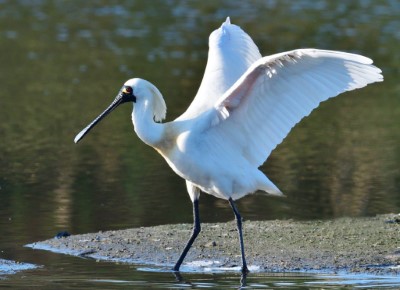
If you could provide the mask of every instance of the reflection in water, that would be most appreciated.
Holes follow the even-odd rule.
[[[262,169],[287,195],[286,199],[267,198],[259,195],[244,198],[238,204],[243,217],[249,219],[269,219],[284,218],[307,219],[373,215],[379,213],[400,212],[399,134],[400,102],[398,98],[400,58],[397,51],[400,37],[400,7],[396,1],[352,1],[340,3],[329,1],[247,1],[197,2],[163,1],[78,2],[37,0],[33,1],[0,1],[0,52],[2,88],[0,106],[0,225],[2,258],[30,260],[33,253],[20,250],[19,245],[50,237],[62,229],[73,233],[181,222],[192,223],[191,206],[183,181],[175,176],[159,155],[135,138],[130,121],[131,107],[127,105],[93,130],[91,138],[78,146],[72,144],[75,134],[107,105],[125,80],[135,76],[147,79],[159,87],[169,105],[168,120],[173,120],[189,105],[201,80],[207,57],[207,37],[227,16],[250,33],[264,55],[300,47],[316,47],[355,52],[371,57],[383,71],[386,82],[338,97],[324,104],[294,129],[286,139],[272,154]],[[200,200],[200,210],[205,222],[232,220],[233,216],[226,202],[203,195]]]
[[[179,285],[181,285],[185,287],[195,287],[196,285],[189,281],[184,278],[180,272],[173,272],[175,278],[178,283],[179,281]],[[243,273],[240,275],[240,279],[238,283],[238,289],[242,289],[242,288],[247,286],[247,273]],[[217,286],[218,284],[214,285],[209,285],[212,286]]]

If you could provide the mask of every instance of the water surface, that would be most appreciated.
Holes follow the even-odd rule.
[[[100,124],[78,145],[73,144],[73,137],[110,103],[125,80],[134,77],[144,78],[155,84],[163,94],[168,106],[167,120],[172,120],[182,113],[194,96],[201,80],[206,61],[208,35],[228,17],[250,34],[264,55],[301,47],[313,47],[357,52],[372,58],[383,71],[385,81],[326,102],[293,130],[261,168],[288,197],[282,200],[259,195],[247,197],[237,203],[245,219],[324,219],[345,216],[367,216],[400,211],[400,158],[398,125],[400,120],[399,77],[400,4],[396,1],[351,1],[340,3],[329,1],[153,1],[4,1],[0,2],[0,59],[1,63],[0,130],[0,258],[44,265],[41,269],[10,276],[0,282],[5,285],[75,288],[113,288],[121,282],[122,287],[174,287],[170,273],[148,273],[127,265],[116,265],[66,257],[24,249],[22,245],[51,237],[61,230],[77,233],[174,223],[192,223],[191,206],[183,181],[173,173],[157,153],[142,143],[134,134],[130,119],[131,105],[121,107]],[[201,195],[200,212],[204,222],[224,222],[234,217],[225,201]],[[292,289],[302,288],[302,275],[279,275],[275,284],[275,276],[262,274],[251,277],[252,281],[270,287]],[[235,285],[238,275],[193,275],[188,276],[199,287]],[[327,278],[306,275],[304,279],[313,281]]]

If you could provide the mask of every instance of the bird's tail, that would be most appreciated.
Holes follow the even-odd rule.
[[[284,197],[284,195],[276,185],[271,181],[263,174],[262,174],[264,178],[263,179],[260,183],[260,185],[259,189],[266,192],[267,194],[276,196],[280,196]]]

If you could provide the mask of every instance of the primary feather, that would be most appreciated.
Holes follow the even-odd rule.
[[[231,24],[229,16],[220,28],[211,33],[209,40],[209,50],[207,63],[203,79],[196,95],[194,99],[184,114],[177,119],[181,120],[193,118],[213,107],[215,103],[246,71],[255,61],[261,58],[261,54],[251,38],[240,27]]]

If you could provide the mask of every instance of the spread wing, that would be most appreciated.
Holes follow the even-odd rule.
[[[303,117],[307,116],[322,102],[343,92],[363,87],[370,83],[382,81],[383,77],[380,69],[372,65],[372,60],[359,55],[341,52],[310,49],[299,49],[262,58],[252,65],[243,75],[215,104],[215,114],[211,125],[207,132],[207,142],[221,148],[229,146],[247,158],[252,164],[259,166],[265,161],[275,147],[283,141],[290,131]]]
[[[261,58],[261,56],[257,47],[249,36],[239,27],[230,23],[229,16],[226,21],[222,24],[220,28],[211,33],[209,40],[209,48],[208,59],[203,79],[199,89],[194,99],[186,111],[177,120],[191,119],[213,107],[216,102],[245,72],[254,62]]]

